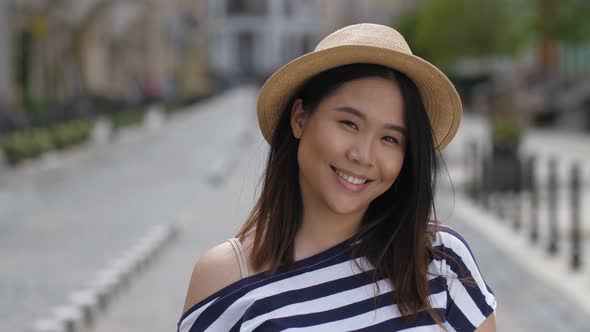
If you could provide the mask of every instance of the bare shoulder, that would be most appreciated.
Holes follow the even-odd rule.
[[[185,301],[183,312],[185,312],[198,303],[216,292],[241,279],[240,271],[235,253],[232,246],[229,242],[225,242],[210,249],[202,255],[194,266]]]
[[[495,312],[494,312],[486,318],[482,324],[477,328],[476,332],[496,332],[496,321]]]

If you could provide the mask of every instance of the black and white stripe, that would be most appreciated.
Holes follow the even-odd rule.
[[[375,284],[367,274],[362,272],[355,262],[370,269],[370,265],[364,257],[350,258],[351,241],[346,241],[321,253],[297,262],[291,271],[283,270],[271,277],[260,274],[248,277],[226,287],[195,305],[182,316],[178,324],[178,332],[217,331],[395,331],[415,332],[439,331],[440,329],[428,314],[422,312],[410,327],[401,315],[395,302],[395,292],[387,280],[380,280]],[[460,234],[446,226],[438,230],[433,246],[448,255],[434,258],[429,267],[430,302],[450,331],[474,331],[496,308],[495,296],[484,280],[468,245]]]

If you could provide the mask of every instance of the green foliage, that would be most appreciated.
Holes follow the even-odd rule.
[[[163,105],[163,109],[166,115],[171,115],[181,111],[184,111],[190,109],[180,100],[172,100],[167,102]]]
[[[110,116],[112,124],[114,129],[118,129],[140,123],[143,119],[145,113],[136,109],[128,109],[118,112],[112,113]]]
[[[590,40],[590,1],[584,0],[431,0],[395,19],[392,25],[404,35],[417,55],[425,58],[439,66],[444,67],[461,58],[468,57],[478,58],[502,55],[514,55],[529,43],[533,42],[539,38],[547,38],[568,43],[576,43]]]
[[[81,143],[89,139],[92,129],[92,124],[89,120],[77,119],[64,123],[55,125],[52,129],[53,139],[55,143],[56,147],[62,149],[76,144]]]
[[[48,151],[58,148],[66,148],[86,141],[90,136],[92,129],[92,121],[79,119],[66,122],[45,128],[33,128],[18,132],[13,133],[4,138],[0,142],[0,147],[3,151],[9,164],[15,165],[27,159],[35,158]]]
[[[19,163],[25,160],[35,158],[48,151],[56,149],[65,149],[84,142],[90,138],[93,126],[93,121],[85,119],[76,119],[69,121],[60,123],[47,127],[35,128],[31,128],[21,131],[12,133],[0,140],[0,147],[3,151],[8,163],[14,165]],[[135,124],[142,121],[144,113],[138,110],[131,109],[116,113],[110,117],[115,128],[119,128]]]
[[[47,111],[43,102],[36,98],[28,97],[24,99],[23,104],[24,110],[28,113],[31,118],[36,119],[40,119],[47,115],[46,114]]]
[[[493,144],[497,145],[501,145],[518,146],[522,137],[523,133],[523,128],[521,124],[513,117],[505,115],[497,115],[492,119],[491,126],[491,130],[492,140]]]
[[[571,44],[581,43],[590,40],[590,1],[586,0],[537,0],[539,5],[537,18],[534,23],[534,28],[538,35],[554,40],[561,41]]]
[[[524,24],[514,21],[512,10],[516,5],[514,1],[504,0],[489,1],[485,0],[433,0],[418,8],[410,11],[398,19],[394,26],[404,34],[413,48],[417,50],[416,54],[426,58],[438,65],[443,67],[460,57],[481,57],[513,53],[522,45],[526,28]],[[526,14],[521,11],[521,15]]]
[[[51,132],[46,128],[29,129],[28,131],[14,133],[2,140],[1,145],[8,162],[11,164],[15,164],[23,160],[37,157],[44,152],[50,150],[53,146],[53,142]]]
[[[422,49],[419,44],[415,43],[416,39],[417,31],[421,17],[420,18],[421,12],[420,7],[417,7],[406,12],[402,15],[396,18],[393,23],[392,26],[401,33],[410,45],[413,53],[418,56],[427,59],[431,59],[431,57],[426,49]]]

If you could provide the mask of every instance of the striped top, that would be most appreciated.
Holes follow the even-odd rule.
[[[371,271],[370,263],[363,257],[351,257],[352,240],[347,240],[331,248],[295,263],[292,270],[282,270],[270,277],[262,273],[250,276],[229,285],[196,304],[183,315],[177,325],[177,332],[220,331],[397,331],[415,332],[440,331],[440,327],[425,312],[421,312],[412,326],[406,325],[394,301],[394,291],[387,280],[381,280],[375,285],[367,274],[363,273],[354,262],[361,264],[365,270]],[[429,266],[430,301],[449,331],[474,331],[496,308],[495,296],[482,277],[474,257],[467,243],[461,235],[449,227],[439,226],[433,246],[454,258],[448,260],[441,257],[433,259]],[[472,277],[471,281],[465,281],[465,277]]]

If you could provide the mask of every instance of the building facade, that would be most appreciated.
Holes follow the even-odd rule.
[[[312,50],[323,37],[339,28],[353,23],[368,22],[390,24],[391,17],[410,6],[414,2],[405,0],[392,1],[374,0],[209,0],[207,15],[207,37],[210,42],[207,62],[212,75],[231,83],[238,83],[251,77],[264,78],[281,66],[300,55]]]
[[[147,88],[158,96],[169,95],[196,96],[208,94],[208,88],[204,61],[206,54],[206,46],[201,33],[206,1],[180,0],[155,1],[149,0],[0,0],[0,104],[10,103],[13,109],[26,108],[33,104],[40,104],[42,108],[93,96],[130,100],[141,98]]]
[[[12,49],[12,44],[10,40],[11,32],[10,34],[11,27],[8,13],[9,7],[9,0],[0,0],[0,107],[7,104],[11,101],[12,97],[11,74],[10,68]]]
[[[293,1],[283,0],[208,0],[208,6],[207,25],[209,45],[208,58],[208,64],[211,74],[227,81],[237,82],[254,77],[264,77],[291,59],[312,49],[321,36],[320,15],[320,1],[310,0]]]

